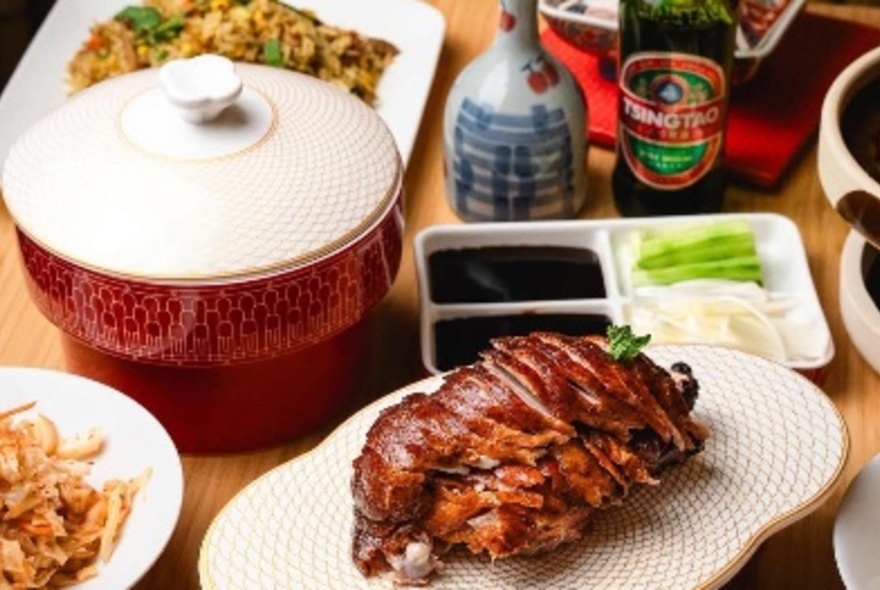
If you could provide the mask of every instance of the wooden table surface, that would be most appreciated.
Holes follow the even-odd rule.
[[[767,539],[728,588],[807,588],[830,589],[843,587],[834,563],[831,535],[834,518],[846,484],[880,448],[880,379],[858,354],[844,330],[838,309],[839,253],[849,228],[828,205],[817,176],[815,140],[811,142],[776,189],[761,190],[741,185],[729,186],[725,211],[770,211],[784,214],[795,220],[803,235],[814,280],[831,328],[837,352],[823,387],[847,420],[852,439],[850,458],[841,483],[829,501],[809,517]],[[365,390],[364,403],[425,375],[419,358],[417,289],[412,252],[413,235],[430,224],[459,222],[445,202],[441,164],[441,121],[445,98],[458,72],[493,40],[498,0],[430,0],[444,14],[448,29],[432,90],[406,177],[406,228],[404,257],[397,282],[371,319],[382,330],[374,330],[374,361]],[[271,468],[309,450],[329,432],[329,428],[281,447],[257,452],[224,456],[184,456],[185,494],[179,524],[165,552],[137,588],[178,589],[198,588],[197,560],[201,539],[214,516],[241,488]],[[0,206],[0,365],[64,368],[57,331],[38,313],[26,294],[18,259],[12,223],[4,206]],[[611,197],[610,174],[614,160],[613,152],[593,147],[588,155],[589,203],[581,216],[593,219],[617,216]],[[807,10],[880,26],[880,9],[861,6],[810,5]]]

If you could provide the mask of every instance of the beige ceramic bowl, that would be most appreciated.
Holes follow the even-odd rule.
[[[880,294],[880,262],[877,250],[859,233],[851,231],[845,243],[841,257],[840,274],[840,297],[841,315],[846,329],[854,345],[861,355],[876,371],[880,372],[880,349],[877,345],[880,340],[880,311],[871,292],[875,291],[875,296]]]
[[[818,149],[818,170],[821,183],[828,199],[837,212],[860,233],[876,245],[880,243],[880,179],[880,146],[876,143],[880,135],[880,47],[863,55],[848,66],[836,79],[827,93],[822,108]]]
[[[839,75],[826,94],[821,115],[818,155],[819,176],[828,200],[835,209],[853,228],[846,241],[841,255],[840,274],[840,302],[842,319],[853,344],[869,364],[880,372],[880,310],[871,292],[879,290],[872,285],[880,279],[880,273],[873,270],[877,257],[877,246],[880,242],[880,123],[880,47],[868,52],[853,62]]]

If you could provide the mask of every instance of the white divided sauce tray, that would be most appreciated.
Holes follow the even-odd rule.
[[[415,252],[420,295],[420,323],[422,356],[425,367],[434,374],[477,360],[479,352],[489,346],[489,338],[540,331],[556,331],[572,335],[604,333],[609,324],[630,324],[636,333],[652,333],[652,343],[704,343],[736,348],[772,359],[818,381],[834,353],[833,341],[815,290],[800,233],[790,219],[775,213],[719,214],[676,217],[435,225],[416,235]],[[665,287],[634,287],[635,235],[642,230],[658,230],[737,220],[750,224],[761,269],[761,284],[693,281]]]

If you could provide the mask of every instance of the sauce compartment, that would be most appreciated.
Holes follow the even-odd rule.
[[[475,361],[493,337],[524,335],[534,331],[554,331],[572,335],[603,334],[609,324],[631,324],[636,328],[656,308],[675,302],[666,292],[636,289],[630,275],[636,256],[633,238],[641,230],[731,220],[747,220],[752,229],[763,276],[760,292],[774,310],[787,304],[802,333],[787,338],[812,342],[810,358],[779,361],[817,381],[834,353],[833,342],[814,287],[800,234],[790,219],[776,214],[719,214],[673,217],[435,225],[420,232],[414,241],[420,300],[420,329],[422,361],[428,371],[437,374]],[[706,296],[696,303],[709,303],[717,320],[738,304],[749,310],[751,303],[742,304],[727,294]],[[760,353],[769,357],[774,339],[783,347],[783,338],[772,337]],[[658,336],[670,337],[671,331],[658,330]],[[732,347],[729,342],[701,342]],[[658,337],[656,343],[676,341]],[[690,300],[682,300],[688,312]]]
[[[446,249],[433,252],[427,258],[430,296],[433,303],[466,303],[470,302],[491,303],[537,300],[555,300],[604,298],[606,294],[603,275],[598,255],[588,247],[548,246],[489,246],[459,249]]]
[[[508,308],[502,306],[492,309],[469,307],[440,310],[431,323],[428,356],[424,357],[426,365],[433,372],[443,372],[459,366],[472,363],[479,359],[479,353],[488,348],[492,338],[507,336],[523,336],[535,331],[552,331],[574,336],[586,334],[604,334],[609,324],[616,323],[611,310],[605,303],[591,303],[580,305],[560,305],[554,302],[526,307],[516,306]]]
[[[523,335],[540,330],[572,334],[603,333],[609,324],[621,322],[620,309],[608,303],[617,293],[617,282],[605,230],[584,231],[583,221],[540,221],[433,226],[419,233],[414,241],[420,297],[420,327],[423,364],[431,373],[439,373],[476,360],[479,352],[487,347],[491,338],[508,335]]]

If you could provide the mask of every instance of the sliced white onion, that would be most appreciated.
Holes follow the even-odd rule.
[[[650,333],[654,343],[699,343],[733,347],[784,362],[806,362],[819,360],[827,348],[827,342],[815,333],[815,310],[809,308],[802,297],[781,293],[770,293],[755,283],[711,279],[688,281],[667,286],[652,286],[639,289],[627,309],[628,321],[636,332]]]

